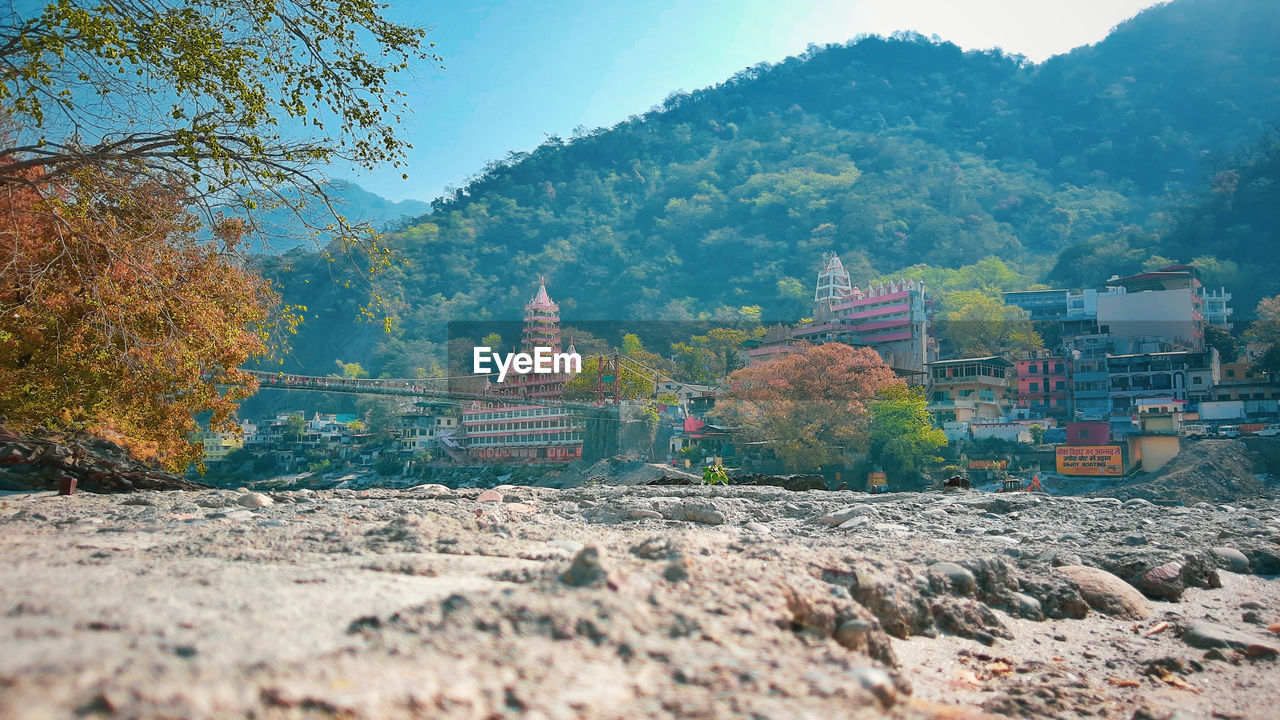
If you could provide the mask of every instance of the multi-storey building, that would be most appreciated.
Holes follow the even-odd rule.
[[[469,459],[480,462],[567,462],[582,457],[584,422],[566,408],[529,402],[530,399],[555,400],[562,397],[569,376],[562,374],[509,374],[503,383],[486,383],[486,391],[502,396],[511,397],[511,401],[478,403],[463,411],[462,424],[466,439],[466,454]],[[521,351],[532,353],[536,347],[547,347],[555,354],[561,349],[559,306],[549,298],[544,281],[524,309]],[[576,352],[571,342],[567,352]]]
[[[1202,302],[1202,311],[1205,323],[1221,327],[1228,330],[1234,328],[1231,319],[1234,311],[1230,304],[1233,294],[1220,287],[1216,292],[1202,287],[1200,291]]]
[[[492,405],[464,411],[463,423],[465,428],[468,458],[484,462],[567,462],[581,458],[583,445],[583,422],[567,408],[555,406]]]
[[[1207,350],[1115,355],[1107,357],[1110,401],[1110,416],[1114,428],[1121,432],[1133,422],[1140,400],[1148,399],[1170,400],[1192,410],[1200,401],[1212,399],[1214,386],[1218,384],[1220,369],[1217,351],[1211,348]]]
[[[1244,409],[1247,416],[1259,418],[1270,418],[1276,416],[1280,408],[1280,376],[1259,370],[1254,362],[1221,363],[1221,372],[1219,382],[1213,390],[1213,400],[1220,401],[1240,400],[1244,402]]]
[[[851,284],[849,274],[837,256],[832,253],[817,276],[813,318],[796,327],[776,326],[768,330],[763,338],[745,343],[747,364],[762,362],[780,355],[796,352],[801,343],[818,345],[833,342],[873,348],[896,371],[910,382],[919,382],[923,376],[930,349],[926,291],[923,283],[907,279],[885,283],[873,283],[864,290]]]
[[[452,437],[459,432],[459,421],[456,417],[436,412],[415,412],[400,416],[398,426],[400,437],[400,452],[406,455],[423,455],[439,456],[445,454],[444,446],[441,441],[445,437]]]
[[[936,361],[928,364],[929,387],[928,394],[928,409],[939,423],[971,423],[975,421],[995,420],[1007,417],[1010,406],[1011,370],[1012,363],[1000,356],[983,357]]]
[[[1100,331],[1110,333],[1115,353],[1126,354],[1157,352],[1172,350],[1200,350],[1204,348],[1204,320],[1202,309],[1201,283],[1193,266],[1173,266],[1124,278],[1114,277],[1107,281],[1108,292],[1097,294],[1097,322]]]
[[[1066,357],[1052,355],[1046,350],[1032,352],[1023,358],[1014,360],[1015,406],[1035,417],[1047,417],[1064,418],[1069,415],[1070,392],[1068,374],[1068,361]]]
[[[1063,289],[1050,289],[1046,290],[1013,291],[1002,293],[1006,304],[1018,307],[1026,311],[1033,322],[1055,322],[1067,314],[1069,290]]]

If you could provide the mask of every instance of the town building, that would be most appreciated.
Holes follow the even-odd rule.
[[[1234,312],[1230,304],[1233,295],[1224,288],[1212,291],[1202,287],[1200,291],[1203,317],[1206,324],[1217,326],[1230,331],[1234,326],[1230,319]]]
[[[1015,393],[1015,407],[1025,411],[1029,417],[1043,417],[1066,418],[1070,412],[1069,404],[1071,395],[1069,384],[1068,359],[1060,355],[1052,355],[1046,350],[1032,352],[1013,362]]]
[[[207,463],[216,463],[225,460],[228,454],[244,446],[243,434],[234,432],[202,430],[193,434],[191,440],[203,443],[203,461]]]
[[[485,463],[510,462],[568,462],[582,457],[585,422],[566,407],[529,401],[561,399],[570,376],[566,374],[509,374],[503,383],[486,383],[486,391],[501,396],[511,397],[511,401],[476,403],[462,412],[462,425],[465,436],[466,457],[471,461]],[[531,353],[537,347],[549,348],[554,354],[560,352],[561,346],[559,306],[549,296],[543,279],[532,299],[524,307],[521,351]],[[576,352],[571,342],[567,352]]]
[[[487,407],[465,410],[463,419],[468,459],[481,462],[568,462],[582,458],[584,424],[570,409],[557,406],[534,406],[491,404]]]
[[[929,327],[925,286],[921,282],[906,279],[870,284],[865,290],[851,284],[849,274],[836,254],[830,254],[818,275],[813,318],[795,327],[776,326],[767,330],[765,337],[745,343],[747,364],[758,363],[780,355],[796,352],[801,344],[817,345],[832,342],[872,348],[896,371],[910,382],[920,383],[930,354]]]
[[[1067,315],[1070,291],[1066,289],[1047,289],[1043,290],[1014,291],[1002,293],[1006,304],[1018,307],[1026,311],[1033,322],[1056,322]]]
[[[1214,401],[1240,401],[1245,417],[1253,419],[1274,419],[1280,412],[1280,376],[1259,370],[1256,363],[1252,362],[1221,363],[1220,378],[1212,393]]]
[[[936,361],[928,364],[928,409],[945,431],[949,423],[953,429],[967,431],[967,423],[1001,420],[1008,417],[1011,405],[1012,363],[1000,356],[983,357]]]
[[[458,418],[440,412],[423,409],[417,412],[404,414],[399,417],[398,426],[401,454],[411,456],[427,456],[433,459],[458,458],[450,451],[456,443],[448,444],[443,442],[444,438],[452,438],[456,435],[460,435],[460,423]]]
[[[1107,281],[1108,292],[1097,294],[1097,321],[1099,330],[1110,334],[1114,352],[1120,354],[1163,352],[1173,350],[1200,350],[1204,348],[1204,319],[1202,309],[1201,283],[1193,266],[1173,266],[1124,278],[1114,277]]]
[[[1155,400],[1175,402],[1193,410],[1199,402],[1212,399],[1214,387],[1220,377],[1220,364],[1216,349],[1209,350],[1112,355],[1107,360],[1110,401],[1110,419],[1114,433],[1121,434],[1131,433],[1142,400]]]

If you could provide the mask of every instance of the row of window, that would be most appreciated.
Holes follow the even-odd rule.
[[[583,438],[581,433],[565,433],[542,433],[518,436],[502,436],[476,437],[468,439],[468,446],[486,446],[540,443],[557,443],[582,442]]]
[[[936,379],[950,379],[962,377],[972,377],[981,376],[1001,378],[1007,377],[1006,371],[1002,368],[985,365],[967,365],[950,368],[933,368],[932,377]]]
[[[467,428],[469,433],[509,431],[519,431],[535,429],[573,429],[577,427],[566,419],[551,419],[523,422],[491,423],[482,424]]]
[[[1062,362],[1055,362],[1050,369],[1047,363],[1036,364],[1032,364],[1027,367],[1027,375],[1054,374],[1060,374],[1066,371]]]
[[[559,416],[565,415],[565,411],[558,408],[545,407],[516,410],[507,410],[479,413],[467,413],[466,422],[470,423],[476,421],[510,419],[532,417]]]
[[[1053,390],[1066,390],[1066,381],[1063,380],[1053,382]],[[1028,392],[1040,392],[1040,382],[1030,382],[1028,385]],[[1045,382],[1045,391],[1049,391],[1049,383]]]

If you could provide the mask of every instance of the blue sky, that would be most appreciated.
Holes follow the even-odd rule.
[[[568,137],[575,127],[611,126],[631,115],[644,112],[675,90],[692,90],[720,82],[741,69],[763,61],[774,62],[803,51],[808,45],[842,42],[862,33],[885,34],[907,29],[941,37],[968,49],[999,47],[1037,61],[1102,39],[1112,27],[1156,2],[1149,0],[792,0],[584,0],[427,3],[391,0],[390,19],[432,28],[429,37],[444,60],[444,69],[418,68],[401,85],[413,110],[403,130],[412,144],[407,171],[389,168],[370,174],[341,173],[370,190],[391,199],[431,199],[511,150],[530,150],[551,134]]]

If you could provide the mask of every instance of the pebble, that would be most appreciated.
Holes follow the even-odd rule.
[[[569,569],[561,575],[560,580],[565,584],[576,587],[583,587],[602,584],[607,580],[607,572],[602,562],[600,550],[595,546],[587,546],[576,554]]]
[[[238,497],[236,503],[244,507],[255,508],[266,507],[272,505],[274,501],[269,497],[261,493],[248,493]]]
[[[871,508],[863,506],[847,506],[826,515],[819,517],[816,522],[829,525],[841,525],[850,519],[860,515],[873,514],[875,511]]]
[[[743,529],[760,534],[771,534],[771,529],[767,526],[758,522],[753,521],[745,524]]]
[[[889,708],[895,705],[897,701],[897,691],[890,677],[882,670],[871,667],[861,667],[851,671],[854,678],[861,687],[871,693],[884,708]]]
[[[503,495],[497,491],[492,489],[488,489],[479,494],[476,500],[483,503],[499,503],[503,501]]]
[[[1250,657],[1257,658],[1273,658],[1280,655],[1280,649],[1273,643],[1237,630],[1204,620],[1196,620],[1189,622],[1181,638],[1188,645],[1202,649],[1225,648],[1240,650]]]
[[[1126,545],[1133,546],[1139,546],[1148,544],[1148,539],[1146,536],[1139,534],[1129,534],[1124,537],[1123,541]]]
[[[929,569],[946,577],[953,588],[964,595],[972,595],[976,589],[976,581],[973,573],[964,567],[952,562],[938,562],[929,566]]]
[[[634,508],[627,511],[627,517],[630,519],[662,519],[662,514],[656,511],[638,508]]]

